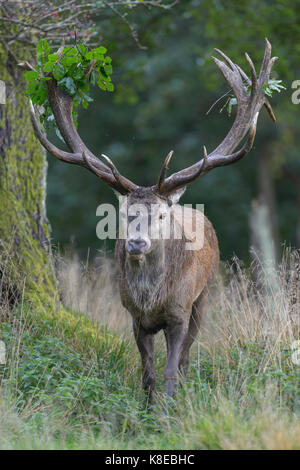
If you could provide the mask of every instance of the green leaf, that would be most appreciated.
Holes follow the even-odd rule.
[[[40,54],[41,54],[43,49],[42,48],[42,44],[39,42],[36,46],[37,53]]]
[[[59,59],[58,58],[57,54],[49,54],[48,57],[48,61],[53,62],[54,62]]]
[[[94,54],[94,60],[95,58],[98,62],[102,63],[104,60],[104,56],[101,54]]]
[[[77,56],[78,54],[78,52],[76,48],[74,47],[70,48],[69,48],[66,53],[66,56],[74,55]],[[67,49],[66,47],[65,51]]]
[[[113,70],[111,65],[104,65],[104,69],[105,71],[108,75],[112,74],[112,72]]]
[[[83,56],[85,56],[85,55],[87,51],[86,45],[85,47],[83,44],[80,44],[78,47],[78,49]]]
[[[50,48],[48,43],[46,39],[41,39],[39,43],[38,43],[36,47],[37,53],[37,58],[40,62],[45,60],[50,52]]]
[[[264,93],[268,96],[271,97],[273,96],[273,92],[277,92],[280,93],[283,89],[287,89],[286,88],[282,83],[282,80],[269,80],[268,84],[265,83],[263,86]]]
[[[105,47],[101,46],[100,46],[96,48],[95,47],[94,52],[97,54],[104,54],[108,51],[107,50]]]
[[[233,105],[237,105],[237,99],[234,97],[230,99],[228,103],[227,110],[229,116],[230,116],[232,111],[232,107]]]
[[[27,96],[33,97],[37,91],[39,86],[39,84],[36,80],[36,82],[33,82],[27,85],[26,90],[25,92]]]
[[[89,78],[91,84],[94,85],[96,84],[98,75],[96,71],[92,71]]]
[[[28,81],[32,81],[38,78],[39,77],[39,73],[35,71],[28,71],[23,75],[25,75],[25,79]]]
[[[64,57],[61,62],[61,63],[67,67],[73,64],[77,64],[79,61],[79,60],[77,56],[71,56],[67,57]]]
[[[84,78],[84,71],[82,67],[76,67],[74,71],[74,73],[72,73],[72,77],[76,80],[82,80],[80,79]]]
[[[43,67],[43,71],[46,72],[50,72],[52,71],[55,64],[52,62],[48,61]]]
[[[91,97],[85,93],[83,93],[83,99],[88,102],[92,102],[94,101],[92,97]]]
[[[107,90],[111,92],[115,91],[114,90],[114,85],[111,83],[107,83],[106,86]]]
[[[43,52],[44,50],[45,55],[48,55],[50,53],[50,49],[49,45],[47,41],[47,39],[41,40],[42,42]]]
[[[64,144],[65,142],[58,128],[56,126],[55,128],[55,132],[58,138],[59,138]]]
[[[58,63],[54,66],[52,73],[53,73],[53,77],[57,80],[61,80],[64,76],[66,74],[66,70],[63,66],[62,64]]]
[[[69,77],[66,77],[58,81],[58,85],[64,90],[71,96],[75,96],[77,92],[77,88],[73,78]]]
[[[34,96],[32,96],[32,102],[41,106],[44,104],[48,96],[47,89],[45,83],[41,82],[38,82],[38,86],[35,92]]]
[[[89,84],[84,80],[76,80],[75,82],[77,90],[83,92],[87,92],[89,89]]]
[[[106,90],[106,86],[101,79],[100,81],[99,79],[98,84],[99,88],[103,90]]]
[[[264,91],[264,92],[267,96],[272,97],[272,90],[269,89],[271,88],[266,87]]]
[[[85,55],[85,57],[87,60],[92,60],[94,57],[93,51],[91,51],[89,52]]]

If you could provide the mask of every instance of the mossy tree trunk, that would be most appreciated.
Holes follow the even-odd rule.
[[[49,226],[46,216],[45,204],[46,190],[46,175],[47,167],[46,156],[32,129],[30,118],[28,100],[24,95],[25,83],[22,71],[18,69],[15,59],[0,46],[0,79],[4,81],[6,86],[6,104],[0,104],[0,251],[1,297],[10,295],[10,302],[14,301],[18,298],[24,298],[25,302],[35,306],[46,307],[55,305],[56,291],[56,282],[51,259],[51,250],[49,240]]]

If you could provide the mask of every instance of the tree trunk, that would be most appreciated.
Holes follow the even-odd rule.
[[[299,249],[300,249],[300,178],[297,178],[296,185],[297,183],[297,199],[298,217],[297,223],[296,238],[296,248]]]
[[[45,153],[34,135],[30,119],[28,101],[24,94],[25,84],[22,71],[18,69],[16,61],[11,54],[6,52],[0,44],[0,77],[6,84],[6,104],[0,104],[0,276],[0,299],[8,298],[9,302],[14,304],[19,297],[31,306],[46,307],[55,305],[56,289],[56,282],[52,264],[51,251],[49,240],[49,226],[46,216],[45,204],[46,188],[46,176],[47,166]]]
[[[278,281],[277,268],[279,260],[279,236],[277,214],[277,204],[274,183],[269,158],[269,150],[267,145],[263,150],[259,156],[258,163],[258,200],[252,201],[252,208],[250,214],[251,252],[252,256],[256,263],[256,278],[257,286],[265,290],[265,292],[274,292],[278,287]]]
[[[258,180],[259,202],[260,205],[266,207],[266,221],[270,235],[270,242],[273,246],[274,260],[276,265],[278,263],[280,250],[279,234],[277,214],[277,204],[272,170],[269,159],[270,148],[267,146],[263,148],[258,160]]]

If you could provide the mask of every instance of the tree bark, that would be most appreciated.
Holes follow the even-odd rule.
[[[252,256],[256,263],[256,278],[257,286],[263,289],[267,292],[274,292],[278,286],[278,281],[277,268],[279,260],[279,235],[277,215],[277,205],[274,182],[272,175],[272,171],[269,159],[269,151],[268,146],[263,148],[258,160],[258,199],[253,201],[250,216],[251,250]]]
[[[297,183],[297,200],[298,216],[296,234],[296,248],[299,249],[300,249],[300,178],[297,178],[296,185]]]
[[[259,154],[258,165],[258,180],[259,202],[260,205],[265,207],[267,212],[266,222],[268,225],[268,230],[270,234],[270,241],[273,245],[273,250],[275,258],[275,264],[277,264],[279,260],[280,246],[277,213],[277,205],[274,182],[272,174],[272,170],[269,159],[270,151],[268,146],[262,148],[261,156]]]
[[[26,303],[45,308],[54,304],[56,296],[56,281],[52,264],[51,249],[49,239],[49,224],[47,220],[45,207],[47,162],[45,153],[34,135],[31,124],[29,112],[28,100],[25,94],[25,84],[22,71],[18,69],[16,61],[11,53],[6,51],[0,44],[0,68],[1,78],[6,84],[6,104],[0,104],[0,298],[9,300],[11,304],[22,298]]]

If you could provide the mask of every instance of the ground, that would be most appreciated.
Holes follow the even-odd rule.
[[[165,399],[163,392],[163,369],[165,358],[165,348],[162,336],[158,335],[156,342],[156,367],[158,378],[158,389],[156,403],[150,411],[144,408],[145,399],[141,387],[141,372],[138,353],[129,326],[130,320],[120,305],[114,286],[114,274],[111,260],[105,259],[96,270],[83,270],[77,260],[65,260],[60,267],[60,275],[65,278],[64,291],[66,307],[53,314],[20,303],[9,315],[4,316],[4,305],[2,309],[1,340],[5,342],[7,362],[0,366],[1,393],[0,398],[0,448],[9,449],[300,449],[299,402],[299,366],[292,361],[291,348],[299,327],[293,282],[286,272],[293,267],[282,266],[281,280],[276,291],[258,294],[250,272],[235,265],[234,269],[226,269],[212,292],[208,309],[198,341],[192,351],[191,367],[186,382],[179,385],[176,398],[170,404],[168,417],[162,413]],[[85,293],[88,286],[87,304],[83,306],[81,288]],[[68,283],[77,291],[77,295],[68,293]],[[96,304],[90,302],[100,295],[102,299]],[[292,254],[290,264],[300,255]],[[86,313],[74,312],[75,306]],[[110,279],[106,273],[112,270]]]

